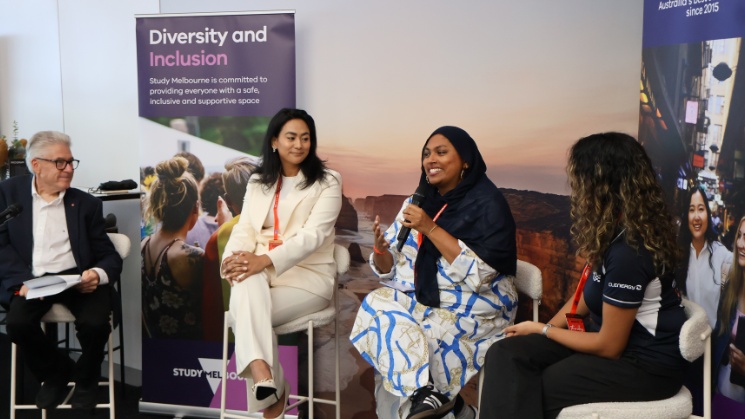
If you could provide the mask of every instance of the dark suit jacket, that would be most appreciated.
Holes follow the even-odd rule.
[[[22,212],[0,229],[0,304],[8,305],[15,290],[20,288],[24,280],[32,279],[33,225],[33,208],[31,192],[32,175],[11,178],[0,183],[0,211],[14,203],[21,204]],[[108,275],[109,283],[113,284],[119,280],[122,267],[122,260],[105,232],[105,226],[102,211],[102,202],[91,195],[75,188],[68,188],[63,199],[72,252],[79,272],[95,267],[103,269]]]

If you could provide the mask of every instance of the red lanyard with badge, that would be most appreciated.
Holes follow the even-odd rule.
[[[274,222],[273,231],[273,240],[269,240],[269,251],[281,245],[283,242],[279,237],[280,224],[278,214],[278,203],[280,198],[280,194],[282,183],[282,177],[280,176],[278,180],[273,209]]]
[[[586,263],[585,265],[575,293],[570,313],[566,313],[567,329],[569,330],[585,332],[584,324],[582,316],[576,313],[585,284],[592,270],[592,266],[590,263]]]

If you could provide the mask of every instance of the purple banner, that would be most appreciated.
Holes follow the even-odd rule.
[[[190,413],[187,407],[219,409],[223,319],[230,300],[229,288],[220,277],[217,210],[218,200],[226,194],[221,176],[226,163],[237,157],[255,158],[260,152],[269,119],[281,108],[295,106],[295,34],[293,13],[268,13],[264,14],[193,15],[137,17],[137,29],[141,188],[145,192],[144,201],[149,202],[151,183],[159,163],[177,155],[188,155],[190,168],[199,185],[199,218],[188,230],[182,246],[204,263],[182,266],[191,262],[165,249],[156,267],[144,264],[143,284],[142,389],[141,411],[160,412],[167,407],[151,409],[152,405],[173,406]],[[246,410],[245,380],[236,375],[232,361],[229,376],[227,408]],[[278,349],[285,376],[293,389],[297,389],[298,346],[288,345]],[[159,236],[159,221],[142,217],[142,239],[149,243]]]
[[[741,37],[745,32],[745,2],[737,0],[645,0],[644,8],[643,47],[648,47],[675,44],[683,44],[707,40]]]
[[[184,405],[206,407],[219,409],[221,392],[222,346],[213,342],[146,339],[143,343],[143,374],[142,401],[171,405]],[[246,411],[247,407],[246,398],[246,380],[235,373],[235,354],[229,358],[227,373],[227,383],[226,408],[230,410]],[[284,370],[286,380],[290,385],[292,394],[298,394],[298,346],[279,346],[279,358]],[[233,344],[229,349],[229,354],[233,354]],[[294,409],[288,414],[297,413]]]
[[[143,117],[187,116],[267,116],[295,101],[294,14],[260,14],[250,15],[159,17],[137,18],[137,33],[139,94],[139,115]]]

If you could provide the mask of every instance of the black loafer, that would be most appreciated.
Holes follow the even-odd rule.
[[[88,410],[93,410],[97,404],[96,399],[98,387],[97,383],[90,385],[86,385],[76,384],[70,403],[73,409]]]
[[[72,373],[72,361],[63,366],[55,375],[44,381],[36,397],[35,402],[36,406],[41,409],[53,409],[63,403],[70,393],[68,386]]]

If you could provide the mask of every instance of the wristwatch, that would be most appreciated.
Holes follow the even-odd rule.
[[[546,323],[541,332],[543,336],[547,337],[547,333],[549,328],[554,327],[551,323]]]

